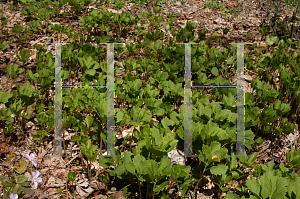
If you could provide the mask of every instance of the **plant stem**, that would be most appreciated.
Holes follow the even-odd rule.
[[[101,137],[100,144],[100,155],[102,155],[102,144],[103,140],[101,136],[99,137]]]
[[[197,183],[196,184],[195,188],[194,189],[194,195],[196,191],[196,190],[198,187],[198,185],[203,176],[203,175],[206,170],[207,166],[205,164],[205,167],[202,173],[201,174],[199,179]]]
[[[147,181],[147,190],[146,199],[148,199],[149,193],[149,183]]]
[[[132,153],[132,142],[133,138],[133,134],[132,132],[130,143],[130,150]]]
[[[139,191],[140,199],[142,199],[141,188],[140,181],[138,180]]]
[[[176,182],[172,182],[170,186],[168,187],[167,192],[167,197],[171,188]]]
[[[82,167],[84,165],[83,156],[83,154],[81,150],[81,159]]]
[[[293,13],[292,20],[293,18],[293,23],[295,23],[296,13],[299,13],[299,6],[300,0],[298,0],[297,6],[295,11]],[[292,28],[291,39],[293,39],[294,29],[294,24],[292,24]]]
[[[155,191],[153,190],[152,199],[154,199],[155,193]],[[156,187],[156,181],[153,186],[153,188],[154,190],[155,185]]]
[[[89,180],[91,183],[91,163],[88,159],[88,170]]]
[[[64,152],[66,156],[67,159],[66,147],[65,142],[65,137],[64,139],[65,135],[64,130],[63,133],[63,144]]]

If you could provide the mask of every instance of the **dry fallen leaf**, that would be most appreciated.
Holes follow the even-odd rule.
[[[0,145],[0,154],[3,153],[7,153],[8,151],[8,145],[6,143],[2,142]]]
[[[25,159],[21,159],[14,167],[15,167],[17,172],[22,173],[24,173],[26,171],[27,165],[27,161]]]
[[[8,162],[16,158],[16,156],[14,152],[10,152],[10,153],[6,155],[6,162]]]

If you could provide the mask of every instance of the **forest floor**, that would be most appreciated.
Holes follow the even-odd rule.
[[[158,4],[164,11],[160,14],[166,19],[168,14],[173,12],[177,20],[176,25],[179,28],[183,28],[188,20],[197,23],[198,26],[196,32],[202,28],[206,29],[206,36],[210,37],[213,33],[217,33],[222,36],[220,41],[206,41],[214,46],[228,47],[229,43],[235,41],[235,43],[244,42],[263,44],[266,37],[258,31],[263,23],[271,23],[268,19],[268,13],[272,15],[276,12],[275,2],[265,1],[253,1],[247,0],[239,2],[237,8],[236,1],[225,0],[217,4],[223,5],[223,9],[213,9],[205,8],[205,1],[196,1],[188,0],[184,3],[178,2],[174,3],[168,2],[164,4]],[[0,54],[1,58],[0,63],[0,76],[1,90],[9,92],[15,89],[17,84],[23,83],[28,79],[23,75],[17,78],[12,85],[9,84],[8,77],[5,71],[5,66],[9,64],[12,65],[16,64],[26,69],[37,70],[37,64],[36,56],[37,50],[33,45],[38,44],[43,46],[54,53],[54,49],[47,47],[46,42],[55,42],[59,39],[62,42],[66,42],[67,36],[63,34],[58,38],[52,34],[51,30],[46,29],[42,32],[30,34],[30,40],[25,41],[20,46],[17,40],[8,44],[8,51]],[[51,143],[44,147],[38,147],[37,152],[38,168],[43,178],[43,180],[35,194],[24,198],[60,198],[57,189],[61,187],[65,193],[64,187],[66,182],[62,180],[64,175],[70,171],[78,171],[83,170],[83,165],[80,164],[81,160],[79,156],[75,158],[66,158],[54,161],[45,156],[51,154],[52,146]],[[28,148],[36,142],[32,139],[32,135],[36,134],[38,127],[37,121],[34,117],[36,113],[32,112],[31,123],[28,123],[28,129],[25,133],[26,137],[19,137],[9,142],[1,142],[0,155],[2,156],[13,151],[17,155],[15,159],[20,159],[24,154],[29,152]],[[9,8],[12,2],[1,3],[2,14],[7,18],[8,24],[4,27],[8,30],[8,35],[1,35],[4,39],[13,38],[15,37],[14,33],[9,32],[11,28],[18,24],[26,28],[26,19],[21,14],[21,7],[15,6],[13,10]],[[148,8],[153,9],[151,4],[138,7],[131,3],[126,2],[124,7],[120,10],[114,10],[112,6],[98,6],[92,3],[88,6],[89,9],[93,8],[97,10],[105,9],[117,13],[124,11],[130,12],[135,15],[141,14],[141,10],[147,11]],[[75,187],[78,192],[83,195],[91,189],[97,190],[107,190],[106,184],[94,180],[87,189],[86,178],[82,177]],[[69,27],[73,27],[75,31],[80,32],[78,15],[71,18],[52,18],[47,22],[50,24],[58,23]],[[27,63],[16,62],[16,56],[19,52],[21,48],[29,49],[32,55]],[[110,195],[113,198],[122,198],[123,190],[117,191],[108,190],[106,193],[107,196],[100,194],[100,191],[96,192],[92,198],[96,199],[105,198]],[[266,154],[266,147],[256,149],[261,152],[261,158],[257,161],[265,163],[264,159],[268,156],[272,159],[272,155],[270,150]],[[286,11],[277,16],[283,19],[292,15],[292,7],[286,5]],[[251,79],[257,76],[256,71],[248,71],[248,77],[247,86],[249,90],[251,86]],[[96,171],[95,178],[104,171],[96,161],[91,167]],[[5,162],[1,162],[0,174],[3,175],[12,165]],[[125,130],[133,130],[126,126],[116,130],[120,133]],[[299,134],[298,126],[295,130],[295,135],[298,140]],[[225,37],[222,31],[226,27],[229,31]],[[212,195],[197,197],[204,199],[212,198]],[[133,43],[127,38],[121,38],[126,43]],[[234,17],[233,11],[236,8],[236,17]],[[123,57],[119,57],[116,61],[121,61]],[[15,135],[25,135],[19,132]],[[70,9],[67,5],[64,9]],[[233,9],[231,13],[224,8],[228,10]],[[0,182],[0,190],[3,187]],[[218,26],[219,30],[214,31]],[[114,34],[113,31],[108,34]],[[0,132],[4,132],[1,128]],[[297,139],[294,137],[289,139]],[[84,40],[87,38],[80,38]]]

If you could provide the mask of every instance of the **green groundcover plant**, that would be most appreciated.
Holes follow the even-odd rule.
[[[236,72],[237,58],[237,45],[230,45],[221,51],[219,47],[211,47],[207,41],[214,40],[221,43],[217,27],[209,40],[204,29],[198,31],[198,38],[196,34],[197,23],[187,21],[185,28],[176,29],[173,23],[177,21],[170,13],[167,23],[163,23],[162,10],[159,6],[153,6],[153,11],[136,16],[124,11],[118,14],[104,9],[100,11],[88,8],[90,1],[73,0],[68,2],[62,0],[53,2],[46,0],[39,2],[21,0],[24,5],[22,14],[29,20],[25,29],[19,23],[10,30],[18,42],[25,42],[27,33],[47,34],[51,31],[58,39],[61,34],[67,35],[69,44],[62,47],[62,84],[70,84],[75,81],[85,85],[107,85],[107,60],[105,47],[84,42],[79,38],[87,38],[88,42],[116,43],[127,37],[138,42],[128,45],[115,45],[115,57],[128,57],[119,64],[115,64],[115,76],[124,68],[125,74],[121,77],[115,77],[115,115],[116,128],[128,125],[141,129],[134,129],[133,134],[122,140],[121,144],[115,140],[116,152],[122,158],[98,156],[106,142],[107,92],[105,88],[72,89],[66,88],[62,89],[62,130],[75,130],[75,135],[68,141],[78,145],[83,158],[87,158],[87,170],[89,181],[93,180],[94,172],[91,165],[96,161],[106,169],[105,174],[99,176],[99,180],[112,190],[111,179],[120,180],[133,186],[123,190],[124,196],[133,197],[135,190],[140,198],[175,198],[172,187],[184,197],[203,189],[209,178],[216,186],[215,196],[220,197],[226,192],[225,198],[299,198],[299,177],[296,171],[299,165],[300,150],[291,149],[286,155],[287,164],[275,165],[272,161],[267,165],[255,164],[258,154],[252,150],[265,140],[274,137],[280,139],[293,131],[299,122],[300,82],[299,64],[300,60],[298,43],[275,34],[267,35],[270,30],[268,26],[262,26],[260,33],[266,34],[265,45],[254,45],[245,46],[246,50],[244,57],[247,69],[257,71],[257,77],[251,81],[252,92],[245,93],[245,145],[248,158],[234,158],[236,139],[236,88],[192,88],[192,152],[200,158],[186,158],[183,165],[173,163],[167,155],[175,148],[183,150],[184,134],[185,82],[184,75],[185,47],[176,43],[199,43],[192,46],[192,77],[193,85],[230,85],[230,77]],[[43,148],[45,141],[53,141],[55,101],[48,90],[54,83],[54,70],[55,63],[51,52],[36,44],[37,70],[24,69],[16,65],[6,65],[5,70],[8,75],[9,90],[0,89],[0,103],[5,105],[0,111],[0,122],[5,138],[11,137],[16,139],[16,131],[26,132],[31,110],[37,111],[35,118],[38,123],[39,129],[32,139],[39,140]],[[42,180],[39,171],[35,170],[37,164],[34,160],[35,156],[31,153],[17,163],[11,170],[0,177],[3,187],[3,198],[20,198],[27,194],[31,194]],[[81,31],[77,33],[66,25],[48,24],[52,16],[74,17],[79,14],[83,14],[78,18]],[[17,56],[24,67],[31,56],[30,51],[22,48]],[[76,195],[73,184],[76,179],[76,172],[69,172],[67,182],[72,181],[72,185],[68,188]],[[15,39],[4,41],[0,37],[0,50],[6,53],[8,44]],[[26,82],[22,85],[13,86],[17,77],[27,76]],[[208,1],[205,5],[213,10],[218,7],[215,1]],[[241,182],[233,192],[229,185],[234,180]],[[71,11],[58,11],[63,5],[71,5]],[[1,15],[1,32],[6,27],[5,17]],[[6,162],[14,161],[14,153],[6,155]],[[118,9],[122,7],[122,2],[116,0],[113,5]],[[279,81],[275,82],[275,71],[279,72]],[[145,57],[136,57],[140,51],[144,52]],[[24,175],[26,171],[31,175],[30,179]],[[229,30],[223,29],[223,38]],[[255,170],[250,175],[249,168]],[[63,190],[57,190],[62,196]],[[28,167],[28,162],[34,166]]]

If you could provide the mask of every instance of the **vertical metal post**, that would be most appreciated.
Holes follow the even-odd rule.
[[[192,157],[191,146],[192,148],[192,113],[191,92],[191,80],[192,72],[191,70],[192,66],[191,45],[191,44],[186,43],[185,46],[185,51],[184,76],[185,80],[184,97],[185,103],[186,101],[184,108],[184,151],[185,157]]]
[[[107,151],[106,155],[101,155],[106,157],[110,156],[115,157],[121,157],[121,155],[115,155],[115,147],[114,143],[115,135],[115,127],[114,112],[115,84],[115,80],[114,59],[114,44],[124,44],[122,43],[97,43],[100,44],[106,44],[107,46],[107,87],[106,85],[107,91],[107,121],[106,146],[106,151]]]
[[[61,43],[56,43],[55,46],[55,93],[54,100],[55,104],[54,117],[54,157],[61,157],[62,155],[62,105],[62,95],[61,88],[62,90],[61,73]],[[55,98],[56,95],[56,100]]]
[[[108,43],[107,50],[108,48],[107,55],[107,132],[106,136],[107,142],[106,150],[108,155],[112,154],[113,158],[115,155],[114,141],[115,131],[114,108],[114,44],[112,43]]]
[[[237,130],[236,137],[237,135],[236,148],[236,155],[239,157],[246,157],[245,148],[245,105],[244,107],[245,99],[244,95],[245,81],[245,74],[244,53],[244,43],[238,43],[237,46]]]

